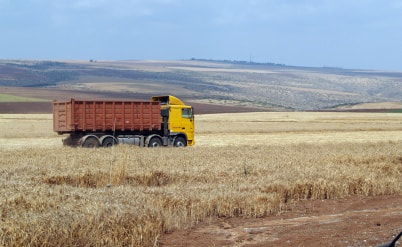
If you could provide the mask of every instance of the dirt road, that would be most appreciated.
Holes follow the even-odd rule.
[[[164,235],[161,239],[161,246],[240,246],[244,247],[259,246],[376,246],[392,240],[402,229],[402,196],[388,196],[366,197],[356,196],[344,199],[330,200],[312,200],[301,201],[290,207],[288,211],[274,216],[248,219],[240,218],[224,219],[226,218],[213,219],[208,222],[200,224],[192,228]]]

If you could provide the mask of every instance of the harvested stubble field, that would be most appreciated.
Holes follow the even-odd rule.
[[[171,148],[150,149],[127,146],[118,146],[107,149],[66,148],[61,146],[61,138],[52,132],[52,120],[50,115],[0,115],[0,246],[56,246],[65,245],[88,246],[156,246],[164,233],[179,230],[215,217],[262,217],[283,212],[293,207],[297,201],[305,199],[320,199],[343,198],[353,195],[369,196],[402,194],[402,115],[377,113],[290,113],[259,113],[202,115],[196,116],[196,146],[183,149]]]

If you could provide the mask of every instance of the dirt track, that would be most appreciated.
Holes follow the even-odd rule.
[[[253,218],[249,219],[239,218],[225,219],[227,218],[213,219],[207,223],[203,223],[189,229],[164,235],[161,239],[161,246],[292,246],[376,246],[392,240],[402,229],[402,196],[388,196],[366,197],[357,196],[349,198],[330,200],[301,201],[290,207],[288,211],[278,215],[262,218]]]

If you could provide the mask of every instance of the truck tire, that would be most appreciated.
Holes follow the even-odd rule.
[[[160,138],[156,137],[152,137],[149,142],[148,145],[148,147],[158,147],[162,146],[162,140]]]
[[[89,148],[95,148],[100,146],[100,144],[98,138],[94,137],[95,136],[91,136],[87,138],[86,138],[84,142],[82,143],[82,147]]]
[[[177,137],[176,139],[175,137],[174,143],[174,147],[185,147],[187,146],[187,142],[186,142],[185,138],[181,137]]]
[[[111,136],[104,138],[102,144],[103,147],[111,147],[115,145],[117,145],[117,143],[115,139]]]

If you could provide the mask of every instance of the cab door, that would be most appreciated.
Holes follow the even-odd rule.
[[[172,105],[169,109],[169,128],[171,132],[176,133],[185,133],[187,137],[187,144],[189,145],[193,145],[194,143],[194,119],[192,107],[188,106],[180,106]]]
[[[188,141],[188,145],[192,145],[195,143],[194,138],[194,118],[193,111],[192,107],[183,107],[181,111],[182,111],[182,120],[181,118],[183,132],[185,132],[187,136]]]

